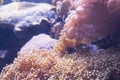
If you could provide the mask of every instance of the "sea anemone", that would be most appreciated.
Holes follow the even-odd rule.
[[[100,40],[101,40],[106,37],[109,36],[113,37],[115,34],[119,33],[120,29],[119,25],[119,21],[120,17],[116,16],[115,14],[119,15],[119,13],[120,7],[118,7],[120,3],[120,1],[118,0],[115,1],[111,0],[75,0],[69,13],[70,13],[66,19],[66,21],[64,27],[64,28],[61,33],[61,36],[58,43],[55,48],[55,50],[59,52],[59,53],[63,53],[69,47],[73,47],[78,46],[82,44],[89,44],[95,41]],[[114,3],[116,4],[113,4]],[[112,6],[114,7],[111,7]]]

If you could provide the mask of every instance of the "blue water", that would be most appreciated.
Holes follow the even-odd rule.
[[[4,0],[4,4],[7,4],[13,1],[25,1],[38,3],[50,3],[51,5],[52,0]]]

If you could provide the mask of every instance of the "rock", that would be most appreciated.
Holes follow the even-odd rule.
[[[1,11],[0,14],[0,25],[1,23],[8,24],[12,24],[14,26],[14,30],[15,32],[24,31],[30,27],[41,28],[41,26],[42,22],[46,22],[46,25],[43,27],[47,27],[48,29],[50,28],[50,24],[49,22],[51,18],[50,15],[51,17],[50,11],[51,13],[50,8],[51,10],[51,5],[43,3],[43,4],[32,3],[28,2],[14,2],[12,3],[11,3],[7,5],[1,7],[0,10]]]
[[[26,1],[30,2],[43,3],[51,3],[52,0],[4,0],[4,4],[7,4],[13,1]]]
[[[51,26],[50,25],[52,19],[53,21],[55,12],[53,11],[51,11],[51,5],[49,4],[44,3],[40,4],[42,3],[23,2],[14,2],[9,4],[1,6],[0,9],[0,70],[1,70],[3,66],[12,62],[15,57],[17,56],[17,52],[21,49],[21,47],[35,35],[37,35],[43,33],[49,34]]]
[[[13,62],[14,58],[18,57],[17,56],[17,51],[20,49],[17,47],[11,47],[13,48],[3,49],[5,50],[0,50],[0,73],[1,71],[2,70],[5,65],[6,67],[6,64],[9,64]]]
[[[0,57],[1,59],[4,58],[7,52],[6,50],[1,50],[0,53]]]
[[[0,9],[0,28],[8,29],[6,28],[8,28],[13,31],[17,38],[19,39],[21,46],[25,44],[25,42],[26,42],[33,36],[41,33],[45,33],[49,34],[51,26],[50,25],[51,21],[53,20],[55,16],[54,17],[55,12],[53,10],[51,11],[52,6],[50,4],[44,3],[40,3],[24,2],[15,2],[11,3],[7,5],[1,6]]]
[[[13,26],[12,25],[8,25],[0,24],[0,49],[7,49],[12,47],[16,47],[17,45],[17,39],[12,29]]]
[[[20,52],[26,52],[30,50],[37,49],[49,49],[47,50],[53,49],[53,47],[57,41],[58,40],[52,39],[49,35],[43,34],[39,34],[41,35],[33,36],[33,38],[29,41],[21,48]]]
[[[2,70],[2,66],[3,67],[7,64],[11,63],[16,56],[17,56],[17,52],[20,47],[19,44],[18,40],[13,30],[13,25],[7,24],[0,24],[0,72]]]

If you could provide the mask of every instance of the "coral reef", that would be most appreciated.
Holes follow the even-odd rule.
[[[0,4],[1,6],[4,2],[4,0],[0,0]]]
[[[13,62],[13,63],[5,66],[0,74],[0,80],[119,80],[120,78],[120,44],[116,45],[116,47],[112,47],[105,49],[97,49],[97,45],[91,45],[92,43],[96,43],[100,45],[99,40],[105,41],[109,44],[120,39],[120,37],[118,33],[120,33],[119,20],[120,19],[119,12],[120,6],[119,8],[120,1],[118,0],[53,0],[53,5],[58,5],[59,10],[57,18],[59,16],[63,17],[67,17],[64,26],[64,22],[60,21],[56,22],[51,30],[56,33],[58,33],[54,36],[59,36],[59,33],[62,28],[61,35],[59,40],[57,44],[54,46],[54,41],[47,35],[41,34],[34,37],[30,40],[30,42],[25,45],[18,54],[18,56]],[[55,19],[51,17],[55,13],[47,12],[45,10],[45,14],[43,8],[38,10],[39,5],[37,3],[37,8],[33,5],[27,3],[31,8],[26,10],[30,10],[30,16],[31,16],[33,12],[35,16],[35,20],[33,24],[37,25],[41,23],[39,23],[39,18],[41,22],[41,16],[42,17],[44,15],[43,21],[51,19]],[[8,22],[14,22],[14,21],[5,10],[4,18],[2,18],[3,21],[3,19]],[[26,5],[26,3],[22,3],[24,4],[19,8],[12,12],[15,14],[17,10],[27,8],[23,5]],[[73,52],[65,51],[70,47],[74,48]],[[33,19],[26,18],[28,19],[22,19],[31,24],[31,20]],[[40,13],[35,11],[40,11],[43,11],[43,14],[38,14]],[[109,41],[106,37],[110,37],[111,41]],[[60,1],[60,5],[55,3],[57,3],[57,1]],[[23,10],[25,15],[26,13],[28,12]],[[40,25],[44,25],[47,23],[42,22],[43,24]],[[38,20],[36,24],[36,16]],[[13,24],[14,25],[20,21],[18,21]],[[20,25],[19,24],[17,29],[19,29]],[[79,46],[83,44],[86,46]],[[75,2],[71,5],[72,1]],[[18,16],[23,14],[19,13]],[[68,16],[67,15],[69,11],[69,15]],[[3,14],[1,13],[0,13],[1,16]],[[26,15],[22,16],[23,17],[28,15]],[[40,31],[37,28],[38,32]],[[6,51],[4,51],[0,52],[1,53]],[[7,11],[9,12],[9,8]],[[18,19],[17,17],[15,20]],[[79,47],[77,48],[74,47]]]
[[[51,37],[56,38],[54,39],[59,39],[60,33],[63,28],[64,24],[63,22],[56,22],[53,26],[52,28],[51,26]]]
[[[29,41],[33,36],[43,33],[49,34],[50,32],[51,25],[50,25],[51,20],[54,20],[54,11],[51,11],[51,5],[46,3],[39,3],[27,2],[23,1],[25,2],[14,2],[4,5],[0,6],[0,73],[4,65],[11,63],[12,61],[13,63],[14,58],[17,57],[17,53],[25,43]],[[45,1],[47,0],[43,0]]]
[[[115,80],[119,80],[120,76],[120,63],[119,61],[120,57],[120,53],[119,48],[117,49],[112,49],[104,50],[100,50],[98,53],[94,54],[91,52],[83,49],[75,52],[72,54],[66,54],[62,57],[61,58],[57,56],[55,52],[51,51],[43,50],[32,50],[18,55],[18,58],[15,59],[13,63],[14,64],[8,65],[6,66],[0,75],[0,79],[5,80],[92,80],[90,79],[99,80],[111,80],[109,79]]]
[[[88,44],[97,40],[101,40],[106,37],[109,36],[113,37],[115,34],[119,33],[120,29],[119,24],[120,26],[119,21],[120,17],[119,16],[119,12],[120,8],[118,4],[120,4],[120,1],[118,0],[114,1],[116,0],[75,0],[70,11],[70,13],[67,18],[65,23],[64,28],[61,33],[61,36],[58,45],[56,45],[55,50],[59,52],[59,53],[63,53],[68,47],[72,47],[79,46],[81,44]]]
[[[59,39],[60,33],[63,28],[63,27],[65,23],[64,23],[66,16],[67,18],[68,13],[72,6],[73,0],[52,0],[52,5],[55,6],[55,10],[57,14],[57,17],[55,19],[53,24],[52,25],[53,27],[51,29],[51,36],[56,39]]]
[[[20,79],[29,80],[37,80],[38,78],[45,79],[46,79],[48,75],[47,74],[48,71],[46,70],[49,70],[54,64],[57,58],[57,56],[55,56],[55,54],[50,51],[42,50],[31,50],[30,52],[26,53],[20,54],[18,58],[16,59],[15,60],[13,64],[7,66],[5,71],[2,71],[4,72],[0,75],[0,79],[5,80],[22,80]]]
[[[59,14],[58,15],[62,17],[66,17],[71,7],[73,1],[71,0],[63,0],[61,4],[61,6],[59,10]]]
[[[73,1],[74,0],[52,0],[52,5],[56,6],[57,12],[60,17],[66,17],[72,5]]]

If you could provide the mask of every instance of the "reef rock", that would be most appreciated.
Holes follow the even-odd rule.
[[[15,34],[14,33],[12,25],[5,25],[1,24],[0,29],[0,72],[2,68],[2,67],[6,65],[6,63],[8,63],[12,62],[15,57],[17,56],[17,52],[19,49],[20,48],[18,40]]]
[[[49,35],[43,34],[38,34],[40,35],[33,36],[33,38],[28,41],[21,49],[20,52],[25,52],[35,49],[47,49],[48,50],[53,49],[53,47],[57,41],[58,40],[52,39]]]
[[[18,40],[22,42],[19,44],[23,44],[22,45],[27,41],[34,35],[40,34],[41,33],[45,33],[49,34],[50,30],[50,23],[52,19],[53,21],[55,12],[53,10],[51,11],[52,6],[48,4],[44,3],[39,3],[23,2],[15,2],[11,3],[7,5],[1,6],[0,9],[0,28],[4,29],[8,29],[12,31],[15,35],[15,36],[20,39]]]
[[[51,14],[51,11],[50,11],[52,7],[51,5],[45,3],[41,4],[40,3],[36,4],[38,3],[22,2],[14,2],[12,3],[11,3],[7,5],[1,7],[0,10],[1,11],[0,14],[0,24],[10,24],[14,26],[14,30],[16,33],[17,35],[17,33],[21,36],[23,36],[19,34],[21,33],[25,33],[26,35],[31,33],[31,35],[34,34],[43,33],[41,32],[45,33],[48,33],[50,29],[50,23],[49,21],[54,17],[53,14],[55,13]]]
[[[37,35],[41,33],[44,33],[49,34],[51,26],[50,25],[51,20],[55,19],[54,18],[54,11],[51,11],[52,6],[49,4],[45,3],[41,3],[23,2],[15,2],[1,6],[0,7],[0,53],[3,52],[1,55],[0,59],[2,59],[2,63],[0,60],[0,71],[2,67],[6,65],[4,64],[11,62],[11,60],[13,60],[16,55],[17,57],[17,52],[26,42],[32,38],[32,36]]]

